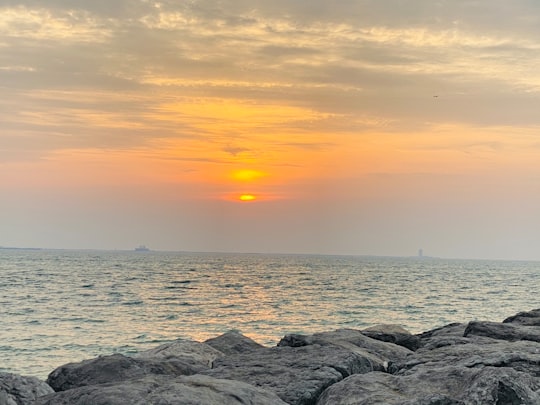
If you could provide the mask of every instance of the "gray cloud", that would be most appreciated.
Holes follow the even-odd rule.
[[[418,128],[430,122],[461,122],[473,125],[540,125],[538,116],[540,79],[535,73],[540,57],[535,44],[540,25],[537,20],[540,5],[533,1],[419,1],[415,2],[341,1],[338,5],[321,0],[301,1],[164,1],[155,3],[144,1],[4,1],[0,5],[24,17],[25,12],[37,12],[34,24],[40,24],[39,15],[46,11],[52,16],[34,30],[29,30],[23,17],[1,22],[0,91],[4,100],[0,120],[11,123],[2,130],[13,134],[23,130],[36,136],[41,132],[72,133],[80,145],[136,144],[154,136],[198,136],[203,134],[187,123],[182,127],[175,121],[159,121],[149,117],[152,111],[170,97],[213,97],[287,103],[348,118],[342,123],[339,118],[318,122],[327,131],[366,130],[364,120],[350,120],[356,116],[371,116],[373,121],[400,128]],[[98,135],[104,128],[93,128],[76,116],[82,112],[105,114],[142,125],[136,130],[107,127],[107,135]],[[84,103],[81,99],[88,91],[125,94],[125,101],[108,101],[105,96]],[[65,91],[64,99],[59,100],[49,97],[37,98],[32,94],[41,91]],[[27,118],[48,112],[55,125],[41,124]],[[300,122],[289,125],[310,125]],[[56,144],[48,141],[35,144]]]
[[[123,18],[137,17],[153,8],[151,2],[136,0],[116,0],[112,2],[107,0],[95,0],[91,1],[79,0],[48,0],[44,1],[36,0],[0,0],[0,7],[20,7],[22,6],[39,9],[46,9],[56,13],[60,13],[73,10],[84,10],[102,17]]]

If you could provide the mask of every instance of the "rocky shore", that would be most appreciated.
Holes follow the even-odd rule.
[[[288,334],[274,347],[265,347],[236,332],[229,332],[204,342],[177,340],[131,357],[115,354],[64,365],[51,372],[46,381],[7,373],[0,373],[0,405],[123,405],[127,404],[192,405],[284,405],[369,405],[373,404],[428,405],[509,404],[540,405],[540,309],[514,315],[501,322],[474,321],[467,323],[455,323],[416,335],[411,334],[400,326],[383,324],[364,330],[343,329],[309,335]]]

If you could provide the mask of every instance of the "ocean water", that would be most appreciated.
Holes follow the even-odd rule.
[[[364,328],[380,323],[400,324],[414,334],[453,322],[464,322],[477,319],[499,321],[517,312],[539,308],[540,262],[461,260],[444,259],[337,256],[91,251],[18,250],[0,249],[0,370],[45,378],[55,368],[66,363],[114,353],[132,354],[178,338],[188,338],[201,341],[231,330],[237,330],[265,345],[275,345],[286,333],[310,333],[341,328]]]

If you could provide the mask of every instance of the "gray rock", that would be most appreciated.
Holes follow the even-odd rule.
[[[420,347],[428,350],[446,346],[474,343],[481,344],[486,344],[497,343],[497,340],[491,338],[480,336],[471,335],[467,337],[463,337],[468,324],[462,323],[453,323],[448,325],[441,327],[416,335],[420,340]]]
[[[419,337],[411,334],[411,333],[399,325],[387,324],[381,324],[362,330],[362,334],[371,338],[374,339],[395,344],[406,348],[413,351],[417,350],[421,345],[421,341]]]
[[[224,355],[225,354],[207,344],[190,340],[178,339],[176,341],[164,344],[154,348],[138,353],[135,357],[139,358],[166,359],[176,358],[189,359],[196,363],[205,364],[210,368],[215,359]]]
[[[204,343],[225,354],[225,355],[229,355],[249,352],[263,348],[265,347],[251,339],[235,331],[231,331],[217,337],[206,340]]]
[[[374,362],[379,362],[382,364],[397,360],[402,359],[412,353],[412,351],[404,347],[374,339],[364,335],[362,331],[351,329],[340,329],[335,331],[318,333],[311,335],[300,335],[296,334],[286,335],[278,344],[278,346],[287,346],[296,347],[317,344],[322,346],[329,345],[340,346],[357,353],[365,357],[369,357]]]
[[[473,321],[469,323],[464,332],[464,337],[473,336],[484,336],[494,339],[511,341],[528,340],[538,342],[540,342],[540,326],[534,326],[524,325],[517,323],[505,323],[482,321]]]
[[[517,314],[507,318],[502,323],[512,323],[519,324],[527,326],[540,326],[540,309],[536,309],[531,311],[525,312],[521,312]]]
[[[499,367],[487,367],[481,369],[477,377],[469,381],[462,381],[469,384],[463,397],[466,403],[482,404],[511,405],[527,405],[540,404],[540,379],[525,373],[518,372],[511,368]]]
[[[0,372],[0,405],[26,405],[32,403],[38,397],[54,392],[52,388],[47,384],[34,377],[29,377],[8,373]]]
[[[539,391],[540,387],[539,379],[509,368],[496,368],[492,367],[478,368],[471,368],[456,366],[446,366],[434,369],[425,367],[419,367],[402,376],[397,376],[378,372],[351,376],[327,389],[318,400],[317,405],[336,405],[340,404],[355,405],[492,405],[538,405],[540,401]]]
[[[274,391],[281,399],[290,404],[297,405],[303,405],[314,404],[319,395],[329,386],[352,374],[369,372],[380,368],[369,359],[342,347],[328,344],[324,346],[316,344],[300,347],[290,347],[284,346],[262,349],[255,352],[234,355],[219,359],[214,362],[214,369],[201,372],[214,377],[242,381]]]
[[[447,325],[440,327],[421,333],[417,335],[422,341],[426,341],[435,337],[462,337],[465,329],[467,325],[466,323],[452,323]]]
[[[48,375],[47,383],[56,391],[62,391],[71,389],[82,386],[94,385],[111,382],[116,382],[145,376],[151,374],[163,374],[176,376],[181,375],[191,375],[208,368],[206,365],[196,362],[191,359],[182,359],[178,358],[168,359],[138,359],[125,356],[121,354],[116,354],[108,356],[102,356],[77,363],[71,363],[61,366]]]
[[[414,378],[397,377],[386,373],[373,372],[368,374],[356,375],[349,377],[325,390],[317,402],[316,405],[336,405],[340,404],[355,405],[403,405],[409,402],[416,404],[442,404],[463,405],[458,401],[452,402],[450,397],[440,392],[440,388],[435,386],[430,382],[429,386],[427,381],[420,383]],[[429,374],[432,378],[435,374]]]
[[[275,393],[238,381],[231,381],[215,379],[207,376],[197,375],[176,377],[152,375],[139,379],[128,380],[123,382],[81,387],[39,398],[34,405],[174,405],[287,405]]]
[[[420,349],[402,361],[392,363],[389,369],[390,373],[401,375],[406,374],[410,370],[420,365],[434,369],[449,365],[470,368],[480,368],[488,366],[512,368],[517,371],[524,372],[536,377],[540,376],[540,347],[538,343],[529,341],[512,342],[498,341],[497,343],[482,345],[475,343],[445,346],[429,350],[425,348]]]

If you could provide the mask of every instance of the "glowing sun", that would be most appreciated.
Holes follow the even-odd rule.
[[[244,169],[242,170],[238,170],[232,173],[232,178],[237,181],[244,182],[251,182],[265,176],[265,173],[262,172],[258,170]]]
[[[256,196],[251,194],[243,194],[238,197],[240,201],[252,201],[256,200]]]

